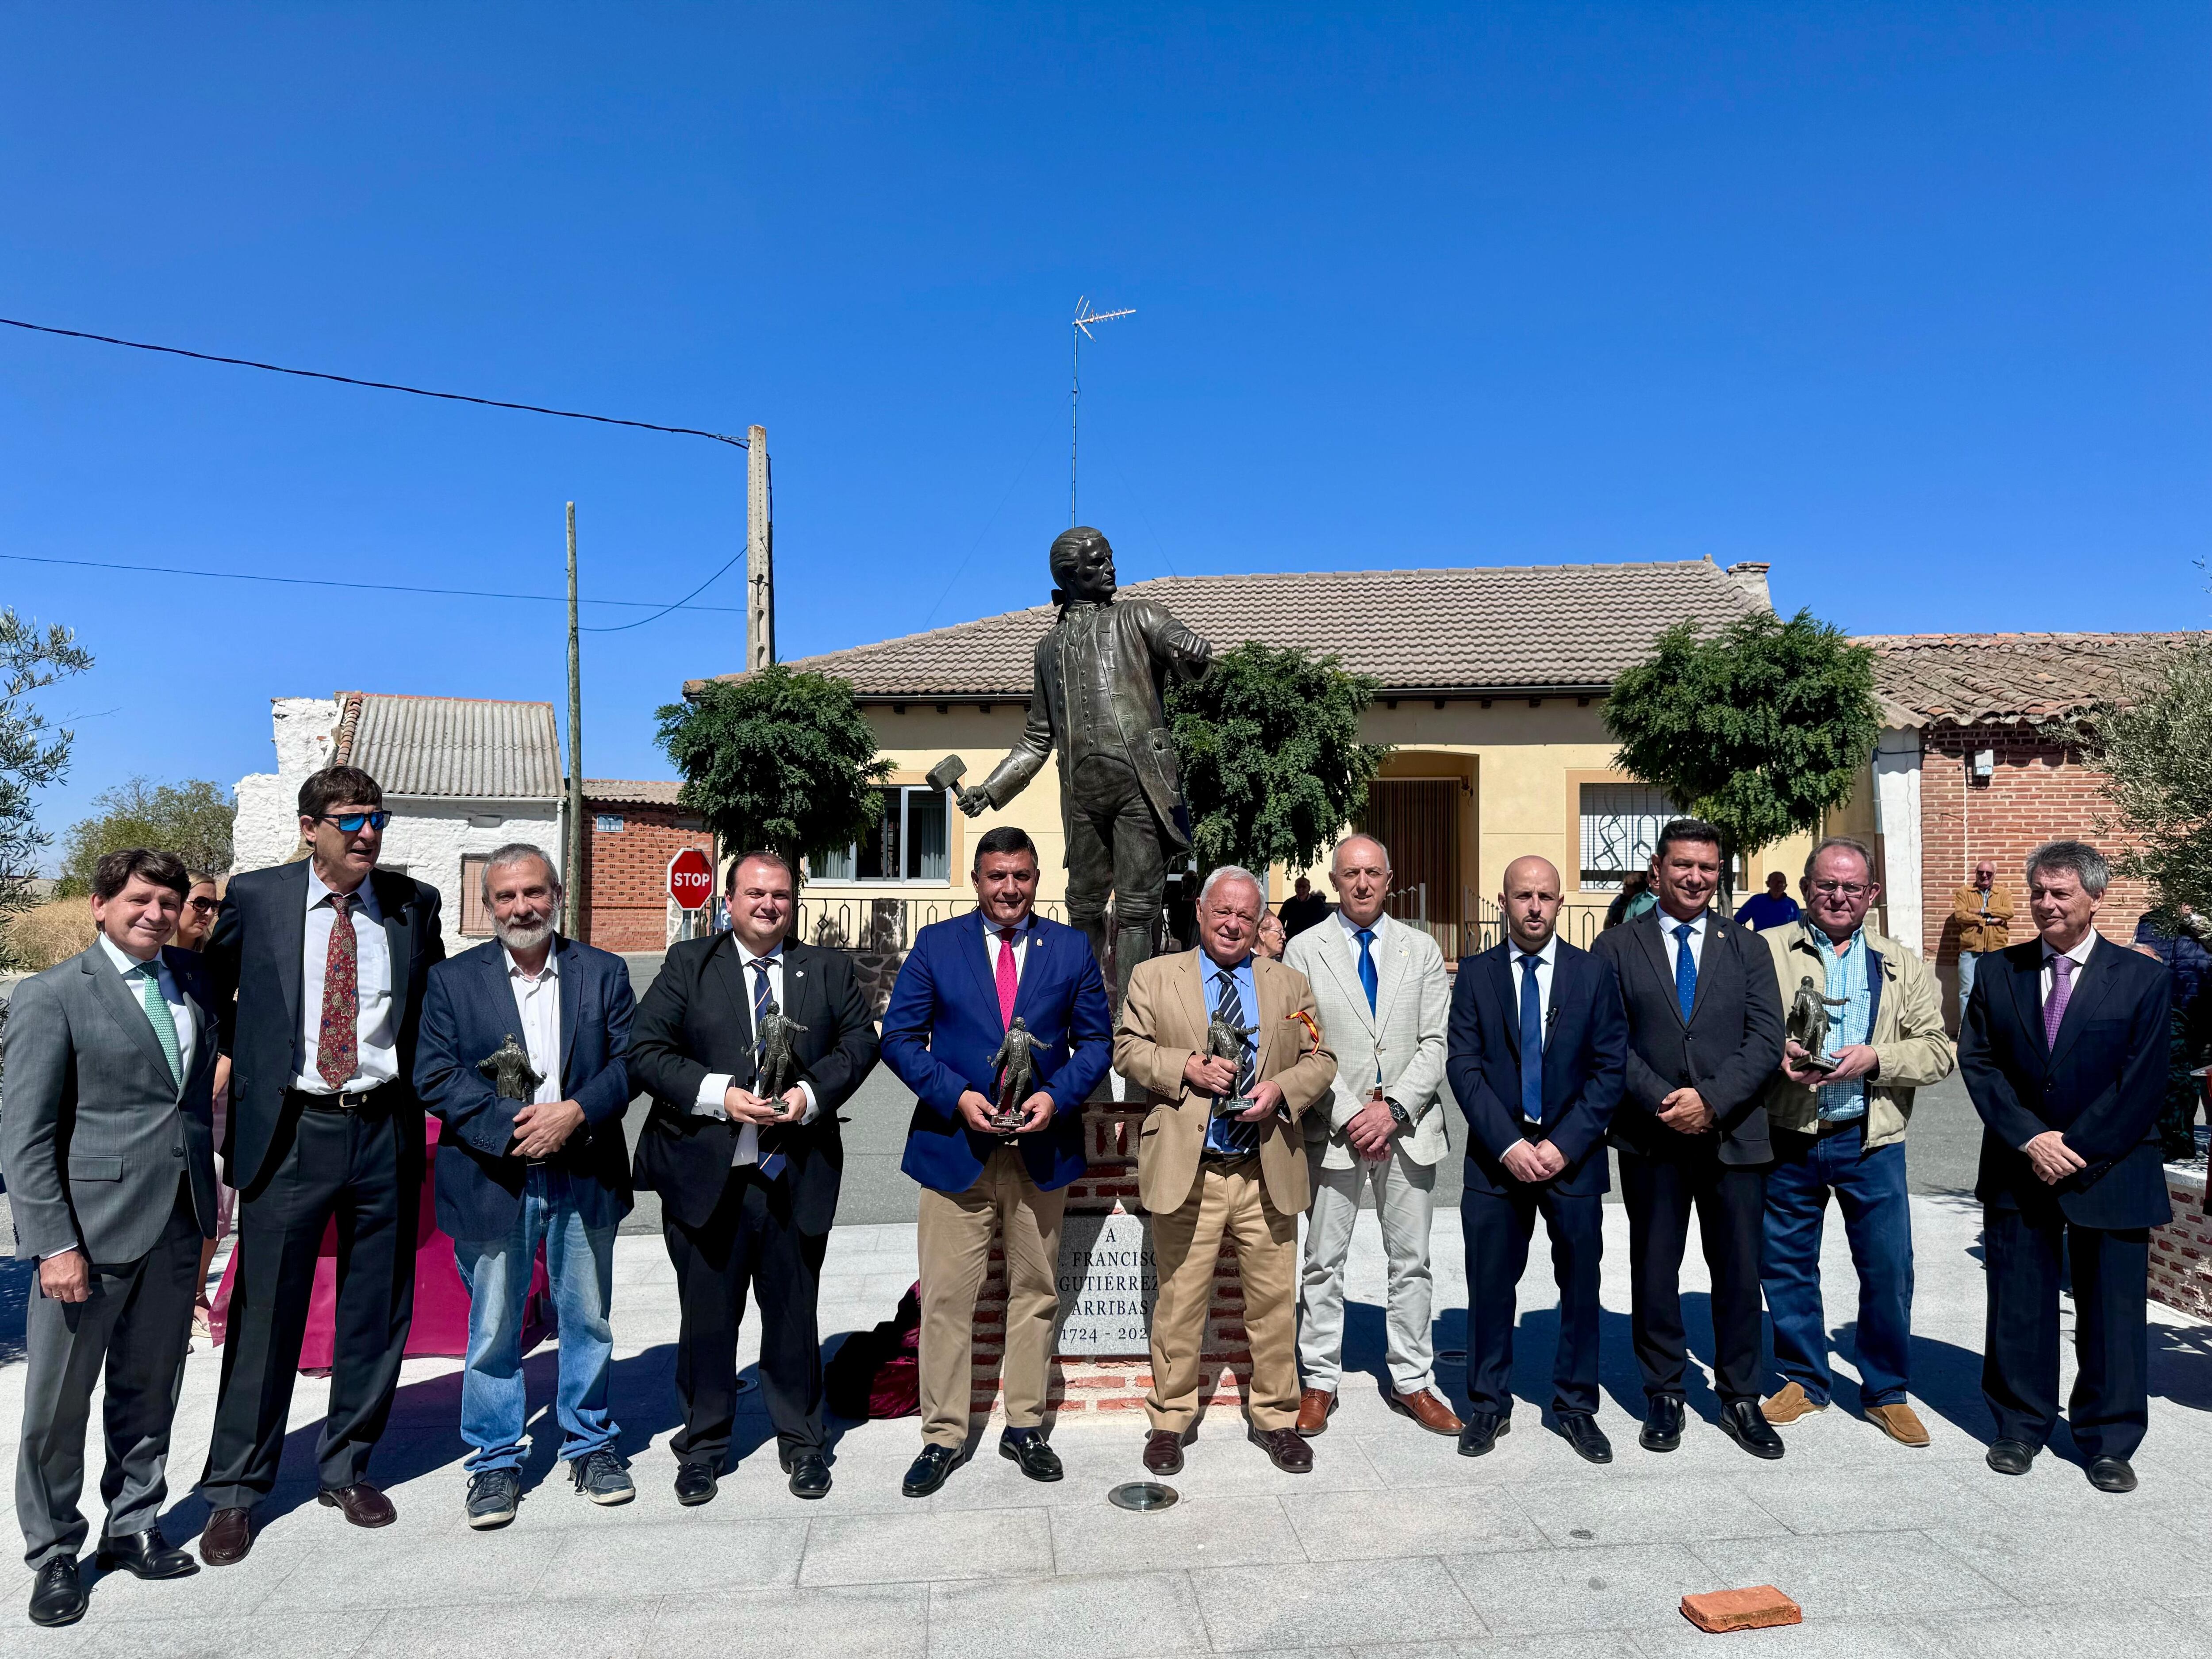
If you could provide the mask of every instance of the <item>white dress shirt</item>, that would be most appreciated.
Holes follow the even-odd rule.
[[[1670,971],[1675,967],[1683,941],[1677,937],[1676,929],[1684,923],[1661,907],[1652,913],[1661,928]],[[1693,965],[1702,967],[1702,947],[1711,915],[1710,911],[1701,911],[1687,923],[1691,930],[1687,941]]]
[[[504,944],[501,947],[521,1028],[520,1034],[532,1069],[541,1077],[532,1103],[556,1103],[565,1098],[562,1087],[560,1000],[557,959],[550,951],[541,970],[535,977],[526,973]]]
[[[335,911],[328,902],[332,890],[322,880],[310,860],[307,874],[306,911],[301,979],[301,1022],[291,1088],[316,1095],[365,1091],[393,1080],[398,1073],[390,951],[371,880],[365,878],[353,896],[348,915],[356,937],[357,1002],[356,1066],[354,1073],[336,1091],[321,1077],[317,1063],[326,966]]]
[[[2054,989],[2056,976],[2051,964],[2056,957],[2063,954],[2075,963],[2074,982],[2078,988],[2081,969],[2086,963],[2100,937],[2093,927],[2074,947],[2062,954],[2045,941],[2042,945],[2040,977],[2041,1003],[2047,1005]]]
[[[143,972],[154,974],[162,998],[169,1006],[179,1048],[179,1084],[191,1074],[198,1046],[195,1020],[163,957],[159,954],[149,963],[142,963],[118,947],[102,932],[97,937],[106,956],[125,979],[125,988],[131,1000],[143,1010],[144,1002]]]
[[[1013,953],[1015,978],[1018,988],[1035,928],[1036,918],[1033,911],[1015,927],[1015,935],[1010,945],[1000,938],[1001,927],[988,920],[980,909],[977,913],[983,929],[987,961],[991,969],[994,989],[1000,955],[1010,948]]]
[[[756,961],[767,962],[769,994],[779,1007],[787,1012],[790,1005],[785,994],[783,954],[781,948],[764,957],[757,957],[732,935],[731,939],[738,958],[744,990],[744,1002],[747,1032],[752,1035],[751,1012],[756,976],[753,965]],[[709,1073],[703,1078],[693,1109],[694,1115],[726,1117],[725,1096],[733,1080],[733,1073]],[[759,1125],[741,1123],[732,1161],[732,1168],[759,1163]],[[797,1085],[805,1101],[805,1111],[789,1121],[803,1125],[813,1122],[820,1110],[811,1085],[802,1079]]]

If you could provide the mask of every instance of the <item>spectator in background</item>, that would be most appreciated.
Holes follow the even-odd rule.
[[[2007,948],[2010,923],[2014,913],[2014,902],[2008,891],[1995,884],[1995,866],[1985,859],[1976,865],[1972,882],[1956,891],[1952,915],[1959,925],[1958,1003],[1961,1024],[1972,989],[1978,963],[1982,956]]]
[[[1262,916],[1258,930],[1255,947],[1255,954],[1271,960],[1282,960],[1287,939],[1285,926],[1278,915],[1269,914]]]
[[[202,1242],[192,1319],[194,1340],[212,1343],[211,1310],[207,1288],[209,1272],[218,1244],[231,1231],[236,1191],[222,1180],[223,1160],[221,1156],[227,1121],[231,1060],[229,1055],[217,1054],[212,1102],[214,1145],[217,1150],[216,1221],[215,1234]],[[195,872],[189,876],[190,889],[179,915],[171,949],[198,954],[204,950],[220,905],[217,877]]]
[[[1280,920],[1285,942],[1328,917],[1332,908],[1326,899],[1313,891],[1311,881],[1303,874],[1295,880],[1293,896],[1280,905]],[[1279,959],[1282,953],[1279,947],[1272,953],[1275,959]]]
[[[2204,1096],[2204,1081],[2195,1074],[2212,1047],[2212,1000],[2203,994],[2212,976],[2212,954],[2205,941],[2212,936],[2212,921],[2184,903],[2171,914],[2155,912],[2139,920],[2134,936],[2135,950],[2165,963],[2171,974],[2172,998],[2166,1095],[2158,1129],[2164,1157],[2170,1161],[2185,1161],[2196,1157],[2195,1121]]]
[[[1800,904],[1788,895],[1787,873],[1779,870],[1769,872],[1764,893],[1753,896],[1735,912],[1735,921],[1761,933],[1798,920],[1802,913]]]
[[[1644,871],[1638,871],[1625,876],[1620,890],[1607,907],[1603,927],[1609,929],[1635,920],[1656,906],[1656,898],[1650,890],[1649,873]]]

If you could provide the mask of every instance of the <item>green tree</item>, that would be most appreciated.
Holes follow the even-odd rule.
[[[0,920],[27,908],[34,902],[28,883],[36,876],[36,856],[51,844],[52,836],[39,828],[32,810],[33,792],[58,781],[66,774],[74,733],[52,728],[28,700],[33,693],[92,667],[92,654],[76,644],[72,630],[56,623],[43,629],[22,621],[11,607],[0,610]],[[4,929],[0,927],[0,966],[12,966]]]
[[[876,791],[893,770],[890,762],[877,758],[875,738],[848,682],[833,676],[795,671],[779,664],[709,685],[695,702],[663,706],[658,712],[659,743],[684,778],[680,802],[701,815],[727,851],[772,847],[798,868],[801,857],[818,855],[863,839],[881,818],[882,798]]]
[[[2160,672],[2134,676],[2113,701],[2090,712],[2075,729],[2057,734],[2079,746],[2084,763],[2101,775],[2112,807],[2100,830],[2118,831],[2130,845],[2117,860],[2122,872],[2145,878],[2169,920],[2185,905],[2212,915],[2212,643],[2202,639],[2178,652]]]
[[[107,853],[131,848],[148,848],[176,853],[190,870],[215,875],[228,871],[232,861],[234,809],[227,789],[212,781],[190,780],[179,784],[154,786],[143,777],[136,777],[94,798],[94,812],[66,831],[59,894],[70,896],[88,892],[95,865]]]
[[[1194,817],[1194,850],[1202,869],[1236,863],[1263,874],[1273,862],[1309,868],[1365,806],[1368,787],[1390,749],[1360,740],[1360,717],[1380,687],[1377,679],[1345,671],[1338,659],[1249,641],[1213,658],[1204,676],[1171,690],[1166,701],[1184,792]]]
[[[1666,788],[1690,813],[1714,823],[1723,836],[1723,903],[1732,897],[1728,873],[1736,855],[1747,856],[1792,833],[1814,830],[1826,811],[1847,799],[1880,730],[1870,652],[1802,611],[1785,623],[1765,611],[1745,616],[1707,637],[1686,621],[1662,634],[1650,659],[1617,678],[1604,706],[1604,722],[1619,745],[1615,763],[1650,784]]]

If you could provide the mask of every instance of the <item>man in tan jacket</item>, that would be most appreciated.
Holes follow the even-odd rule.
[[[1926,1446],[1929,1437],[1907,1402],[1912,1266],[1905,1139],[1916,1089],[1941,1081],[1954,1066],[1935,975],[1919,957],[1863,924],[1880,890],[1865,844],[1840,836],[1822,842],[1808,861],[1802,882],[1804,917],[1761,935],[1772,953],[1785,1011],[1809,997],[1821,998],[1829,1019],[1820,1055],[1808,1054],[1796,1018],[1765,1102],[1775,1159],[1767,1176],[1762,1276],[1783,1387],[1761,1407],[1770,1423],[1786,1424],[1827,1407],[1832,1382],[1820,1280],[1821,1232],[1831,1194],[1842,1211],[1860,1288],[1856,1346],[1864,1414],[1902,1445]]]
[[[1300,1400],[1295,1342],[1297,1217],[1308,1207],[1310,1189],[1299,1115],[1329,1093],[1338,1064],[1322,1038],[1312,989],[1302,974],[1252,951],[1265,897],[1257,877],[1226,866],[1207,878],[1196,909],[1200,949],[1141,963],[1130,977],[1114,1046],[1115,1070],[1146,1091],[1154,1103],[1143,1127],[1139,1158],[1139,1200],[1151,1213],[1159,1285],[1151,1328],[1152,1387],[1146,1401],[1151,1428],[1143,1462],[1156,1475],[1176,1474],[1199,1407],[1200,1362],[1218,1255],[1224,1234],[1234,1243],[1243,1285],[1252,1375],[1248,1398],[1249,1437],[1285,1473],[1310,1472],[1312,1450],[1294,1430]],[[1213,1053],[1212,1026],[1240,1058]]]
[[[1972,882],[1956,890],[1952,916],[1959,923],[1958,1005],[1961,1023],[1973,986],[1976,967],[1983,956],[2008,948],[2009,925],[2014,913],[2014,901],[2009,892],[1996,884],[1993,862],[1984,859],[1976,865]]]

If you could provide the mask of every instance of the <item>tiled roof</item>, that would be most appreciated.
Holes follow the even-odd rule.
[[[1887,725],[1915,729],[1938,725],[1968,726],[2046,720],[2123,696],[2129,679],[2157,671],[2163,657],[2205,638],[2201,633],[2038,633],[1872,636],[1860,641],[1875,650],[1876,690]]]
[[[342,741],[333,763],[350,763],[368,772],[390,795],[481,799],[547,799],[560,795],[563,781],[551,703],[351,693],[341,719]]]
[[[1706,561],[1506,568],[1169,577],[1129,585],[1120,596],[1154,599],[1221,650],[1250,639],[1339,656],[1348,668],[1374,675],[1390,690],[1601,690],[1645,654],[1662,629],[1686,619],[1716,626],[1768,605],[1763,564],[1723,568]],[[958,697],[1028,694],[1035,644],[1055,618],[1052,606],[1041,606],[794,661],[791,666],[844,676],[866,696]]]
[[[586,800],[596,802],[677,806],[682,784],[677,781],[586,779],[583,784]]]

